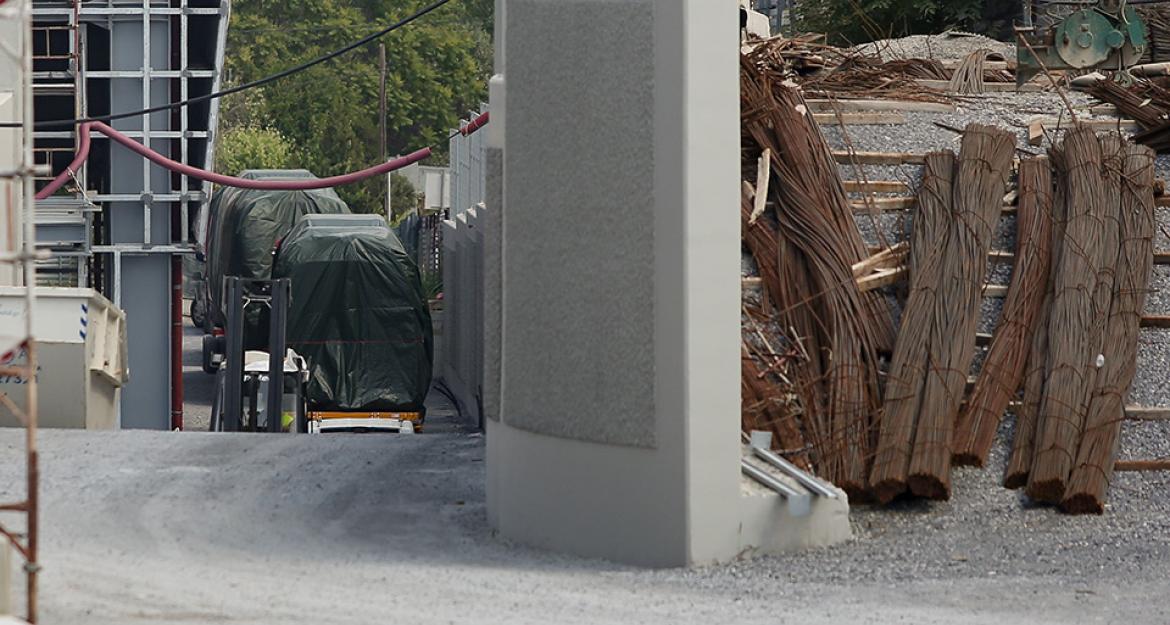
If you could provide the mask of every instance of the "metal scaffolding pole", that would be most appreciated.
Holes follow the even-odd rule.
[[[20,211],[23,219],[22,241],[18,252],[3,255],[2,261],[18,263],[23,269],[23,282],[25,298],[25,313],[23,335],[18,344],[25,354],[24,363],[5,366],[6,374],[21,377],[25,382],[26,397],[23,409],[5,394],[0,394],[0,402],[26,425],[26,455],[27,491],[23,501],[0,505],[0,511],[21,512],[27,516],[23,535],[0,524],[0,532],[25,559],[27,620],[31,623],[37,622],[37,605],[39,482],[36,439],[37,429],[37,352],[34,331],[34,312],[36,308],[36,252],[34,203],[36,166],[33,145],[33,92],[30,81],[32,74],[32,14],[30,0],[16,0],[0,4],[0,20],[16,20],[22,33],[20,51],[0,46],[0,54],[19,55],[20,70],[17,72],[22,100],[20,112],[21,165],[8,175],[22,187],[20,204],[6,206],[8,211]]]

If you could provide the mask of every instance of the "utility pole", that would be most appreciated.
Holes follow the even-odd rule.
[[[385,162],[388,158],[387,135],[387,71],[386,48],[384,43],[380,42],[379,47],[380,73],[379,112],[379,153],[381,162]],[[387,173],[385,179],[384,214],[390,222],[393,218],[391,200],[391,184],[390,179],[391,173]]]

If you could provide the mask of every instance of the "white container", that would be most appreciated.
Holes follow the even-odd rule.
[[[38,352],[37,374],[39,407],[38,424],[43,427],[114,429],[119,428],[118,407],[121,387],[129,380],[125,314],[94,289],[38,287],[34,323]],[[0,336],[22,336],[24,331],[25,305],[22,287],[0,287]],[[25,379],[15,376],[0,376],[0,390],[23,409],[25,402]],[[0,365],[24,364],[26,355],[22,349],[14,353],[0,354]],[[19,419],[0,407],[0,426],[19,426]]]

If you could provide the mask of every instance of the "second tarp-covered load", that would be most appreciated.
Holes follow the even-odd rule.
[[[311,411],[349,411],[422,412],[432,373],[433,337],[428,303],[423,295],[418,268],[382,217],[370,215],[309,215],[301,219],[279,246],[272,277],[292,279],[292,301],[287,322],[287,344],[309,361],[311,375],[306,392]]]

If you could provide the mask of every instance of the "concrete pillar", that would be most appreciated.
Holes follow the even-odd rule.
[[[672,566],[732,559],[741,549],[739,442],[739,292],[737,15],[733,4],[703,0],[506,0],[497,28],[506,56],[501,89],[493,87],[492,124],[504,126],[502,180],[488,182],[503,189],[501,264],[486,267],[485,284],[500,282],[500,420],[487,419],[489,518],[505,537],[538,546],[650,566]]]

